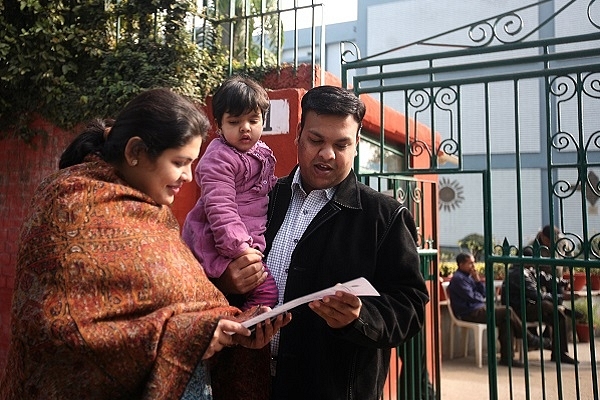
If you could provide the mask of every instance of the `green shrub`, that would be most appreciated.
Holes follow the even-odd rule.
[[[4,0],[0,5],[0,110],[0,131],[5,138],[8,131],[27,141],[40,132],[32,132],[27,126],[37,114],[60,127],[68,129],[81,122],[96,116],[113,116],[134,95],[147,88],[166,86],[201,102],[226,75],[226,57],[218,48],[202,49],[195,44],[187,21],[195,12],[196,1],[184,0],[139,1],[127,0],[116,2],[93,0],[52,1],[42,0]]]
[[[588,310],[588,305],[586,299],[581,298],[574,301],[574,310],[581,313],[582,317],[577,319],[578,323],[588,324],[589,317]],[[600,308],[599,304],[592,304],[592,316],[591,320],[594,327],[600,327]]]

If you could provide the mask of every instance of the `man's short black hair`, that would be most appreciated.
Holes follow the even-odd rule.
[[[457,265],[459,265],[468,260],[472,257],[472,255],[471,253],[463,252],[461,253],[459,253],[456,257],[456,261]]]
[[[366,107],[362,100],[351,91],[337,86],[324,85],[315,87],[306,92],[302,98],[301,103],[302,112],[300,125],[303,129],[307,113],[312,111],[319,115],[337,115],[341,116],[352,115],[359,126],[358,134],[362,125],[362,121],[366,112]]]

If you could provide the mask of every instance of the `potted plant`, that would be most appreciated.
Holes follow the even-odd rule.
[[[447,261],[443,261],[440,263],[439,272],[440,277],[439,280],[439,301],[445,301],[446,299],[445,294],[442,288],[442,282],[450,281],[453,275],[457,268],[456,262]]]
[[[586,269],[582,267],[574,267],[573,270],[573,286],[572,284],[573,291],[581,291],[585,290],[587,283],[587,276]],[[600,268],[590,268],[590,277],[589,284],[591,290],[600,290]],[[564,275],[564,279],[570,280],[570,275],[568,272]]]
[[[600,268],[591,268],[590,271],[590,280],[591,290],[600,290]]]
[[[591,322],[594,328],[600,326],[599,304],[593,304],[591,308],[592,312],[590,317],[588,313],[588,304],[586,299],[581,298],[574,301],[574,308],[575,314],[579,314],[576,320],[576,328],[577,336],[580,342],[590,342],[590,328],[589,323]]]
[[[586,277],[585,268],[578,267],[574,267],[572,271],[572,291],[581,291],[585,289],[586,283]],[[570,280],[570,274],[568,273],[564,275],[564,279]]]
[[[445,278],[443,279],[448,280],[450,279],[457,268],[456,263],[453,262],[449,262],[445,261],[447,262],[443,262],[440,264],[439,273],[440,277]]]

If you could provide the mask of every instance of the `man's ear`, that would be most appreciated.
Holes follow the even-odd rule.
[[[146,150],[146,145],[140,137],[136,136],[129,139],[127,143],[125,148],[124,155],[125,161],[128,165],[133,166],[137,165],[141,156]]]
[[[301,136],[302,128],[300,121],[297,126],[296,135],[294,142],[297,146],[300,136]]]

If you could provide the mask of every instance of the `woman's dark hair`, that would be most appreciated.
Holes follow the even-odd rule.
[[[326,85],[313,88],[306,92],[301,101],[302,114],[301,117],[301,129],[304,127],[305,119],[308,112],[312,111],[319,115],[337,115],[341,116],[352,115],[359,125],[359,132],[362,125],[362,121],[366,111],[366,107],[360,98],[350,91],[339,87]]]
[[[189,100],[167,88],[158,88],[143,92],[130,101],[114,120],[104,120],[98,119],[91,121],[66,149],[61,156],[59,164],[60,169],[82,163],[87,155],[94,154],[99,156],[106,162],[118,164],[124,161],[124,153],[126,145],[132,137],[140,137],[144,143],[146,152],[150,158],[155,159],[165,150],[184,146],[193,138],[199,136],[206,138],[210,124],[206,115]]]
[[[264,118],[270,106],[268,95],[266,91],[260,84],[248,77],[243,75],[234,75],[224,81],[214,93],[212,101],[213,116],[218,126],[221,127],[223,114],[228,113],[234,116],[238,116],[260,109],[264,120]]]

